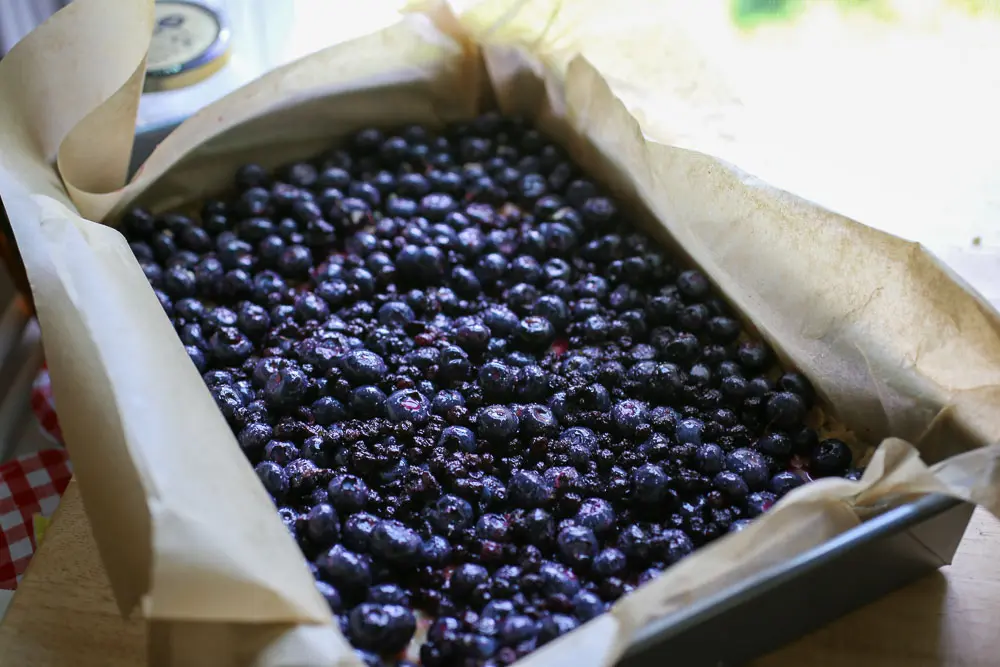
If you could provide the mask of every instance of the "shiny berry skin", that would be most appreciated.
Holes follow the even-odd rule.
[[[498,443],[507,442],[517,434],[520,424],[518,417],[510,408],[502,405],[492,405],[483,409],[477,420],[477,432],[479,437],[489,441]]]
[[[364,591],[371,585],[371,573],[369,565],[366,559],[360,555],[347,549],[340,545],[335,545],[327,552],[319,557],[316,563],[321,573],[326,577],[341,591]]]
[[[327,489],[330,501],[340,512],[349,513],[358,512],[364,508],[368,501],[369,491],[367,484],[359,477],[352,475],[338,475],[330,481]]]
[[[560,530],[556,538],[559,554],[563,561],[570,565],[576,565],[591,561],[598,551],[599,543],[592,529],[582,526],[568,526]]]
[[[403,564],[412,564],[420,560],[423,543],[418,533],[399,521],[385,520],[377,525],[371,535],[370,549],[373,554],[388,561]]]
[[[739,449],[730,453],[726,458],[726,469],[741,476],[751,490],[763,489],[767,483],[769,476],[768,465],[761,455],[751,449]]]
[[[541,507],[548,503],[552,496],[553,490],[548,481],[536,472],[525,470],[520,470],[512,473],[507,489],[509,501],[516,507],[531,508]]]
[[[401,605],[365,603],[351,610],[349,625],[350,637],[355,646],[371,650],[383,654],[390,655],[401,651],[411,639],[416,628],[416,618],[409,609]]]
[[[831,438],[822,441],[811,451],[809,459],[810,472],[816,477],[837,476],[846,474],[852,461],[852,454],[850,448],[841,440]]]
[[[427,519],[433,529],[447,536],[470,526],[474,518],[474,513],[470,504],[464,499],[454,495],[443,495],[433,505],[426,510]]]
[[[426,422],[430,416],[431,402],[417,390],[408,389],[395,392],[389,396],[386,402],[386,414],[389,419],[394,422],[410,421],[418,425]]]

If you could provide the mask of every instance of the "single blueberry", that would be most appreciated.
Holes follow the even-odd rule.
[[[489,573],[487,569],[481,565],[473,563],[464,563],[455,568],[451,575],[448,588],[451,590],[452,595],[460,599],[467,597],[478,586],[486,583],[489,579]]]
[[[769,483],[769,490],[779,497],[783,496],[793,489],[803,485],[806,481],[802,476],[794,472],[788,471],[782,471],[773,476]]]
[[[519,420],[515,413],[507,407],[502,405],[492,405],[482,409],[477,418],[477,430],[479,437],[495,443],[507,443],[518,434]]]
[[[404,649],[414,634],[416,627],[416,618],[411,610],[401,605],[365,603],[353,608],[349,617],[349,630],[352,643],[356,646],[383,654],[394,654]]]
[[[370,548],[371,536],[375,528],[381,522],[378,518],[371,514],[364,512],[358,512],[350,516],[344,523],[342,532],[344,544],[351,549],[360,552],[366,552]]]
[[[634,435],[641,425],[648,423],[648,411],[645,403],[632,399],[628,399],[612,405],[611,412],[611,418],[614,424],[620,432],[626,435]]]
[[[280,499],[288,489],[288,480],[284,470],[280,465],[269,461],[265,461],[258,464],[255,469],[258,477],[267,491],[276,498]]]
[[[449,536],[470,526],[474,518],[473,507],[465,500],[455,495],[447,494],[437,499],[426,511],[426,517],[432,528],[446,536]]]
[[[335,476],[329,483],[327,489],[331,503],[339,510],[346,513],[357,512],[364,508],[368,501],[369,491],[367,484],[360,478],[354,475],[346,474],[341,474]]]
[[[757,442],[757,449],[763,454],[776,457],[788,457],[791,453],[793,444],[790,438],[785,434],[778,432],[773,432],[763,435]]]
[[[336,588],[327,582],[317,579],[316,584],[317,589],[327,603],[331,611],[335,613],[340,612],[343,608],[341,597]]]
[[[678,422],[675,428],[675,435],[678,442],[695,445],[701,444],[701,439],[704,428],[704,424],[701,420],[693,418],[687,418]]]
[[[387,371],[386,364],[380,356],[368,350],[362,349],[356,349],[347,353],[341,361],[341,369],[346,379],[356,385],[371,384],[376,383],[383,379]]]
[[[698,446],[695,453],[695,460],[699,471],[707,475],[714,475],[724,469],[725,465],[725,454],[721,447],[713,443],[705,443]]]
[[[378,524],[371,535],[371,550],[374,555],[394,563],[405,565],[412,564],[419,560],[422,549],[422,541],[418,533],[399,521],[391,520],[385,520]]]
[[[809,469],[814,477],[841,476],[847,472],[852,462],[852,453],[848,445],[839,439],[829,438],[822,441],[811,450],[809,457]]]
[[[444,538],[437,535],[433,535],[422,543],[422,559],[427,563],[433,566],[442,566],[447,562],[451,553],[451,544]]]
[[[574,519],[577,524],[590,529],[599,534],[609,531],[615,524],[616,519],[612,505],[607,501],[601,498],[588,498],[582,502]]]
[[[574,613],[581,622],[585,622],[603,613],[606,608],[605,603],[594,593],[587,591],[579,591],[572,599]]]
[[[636,468],[633,472],[632,477],[633,495],[639,503],[653,505],[661,502],[665,499],[668,489],[669,478],[660,466],[648,463]]]
[[[769,491],[753,492],[747,496],[746,504],[747,508],[747,517],[754,518],[770,509],[777,500],[777,496]]]
[[[604,578],[612,576],[619,576],[625,571],[627,564],[627,560],[625,554],[617,548],[611,547],[602,550],[594,557],[591,568],[595,575]]]
[[[306,526],[307,534],[314,544],[320,547],[329,547],[340,538],[340,525],[338,516],[332,506],[324,503],[313,506],[306,516]]]
[[[316,563],[321,573],[333,583],[339,590],[359,592],[368,589],[372,582],[370,567],[366,558],[338,544],[320,556]]]
[[[785,391],[772,394],[768,399],[766,405],[766,417],[769,423],[781,428],[790,428],[799,426],[806,416],[807,407],[805,401],[797,394]]]
[[[385,410],[387,398],[384,392],[374,385],[364,385],[352,391],[350,397],[349,404],[354,413],[362,417],[373,417],[382,414]]]
[[[763,489],[767,484],[769,477],[769,468],[766,460],[754,450],[742,448],[732,451],[726,458],[726,469],[741,476],[751,490]]]
[[[442,390],[437,393],[432,402],[432,410],[434,414],[441,416],[447,415],[448,411],[455,407],[462,407],[466,404],[464,398],[460,392],[453,390]]]
[[[474,433],[468,428],[461,426],[449,426],[442,430],[441,435],[438,441],[438,445],[452,450],[457,450],[471,453],[475,453],[478,449],[476,438]]]
[[[570,598],[580,590],[581,586],[575,574],[568,568],[560,564],[552,562],[542,562],[538,572],[542,580],[542,591],[548,595],[563,595]]]
[[[475,525],[476,536],[480,539],[485,540],[490,540],[496,542],[504,542],[508,541],[510,526],[509,522],[503,515],[490,513],[487,513],[480,516]]]
[[[598,553],[599,545],[593,530],[584,526],[575,525],[565,527],[557,534],[557,545],[560,555],[564,561],[571,565],[577,565],[588,562]]]
[[[386,402],[386,413],[388,418],[394,422],[410,421],[417,425],[421,425],[427,422],[430,417],[430,402],[423,394],[413,389],[398,390],[390,395]]]
[[[553,488],[544,477],[536,472],[528,470],[517,470],[511,476],[507,486],[508,498],[516,507],[531,508],[539,507],[549,502],[553,493]]]
[[[507,646],[515,646],[535,638],[538,634],[540,629],[537,621],[527,616],[516,614],[512,614],[504,619],[501,626],[499,637],[501,643]]]

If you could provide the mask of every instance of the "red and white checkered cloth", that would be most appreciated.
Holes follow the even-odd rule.
[[[21,457],[0,465],[0,589],[13,590],[23,574],[37,546],[40,528],[45,525],[43,519],[52,516],[72,475],[71,468],[65,449],[54,447]],[[31,405],[45,433],[56,443],[62,442],[50,389],[47,371],[43,370],[33,387]]]

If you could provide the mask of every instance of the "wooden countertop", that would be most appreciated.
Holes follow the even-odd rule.
[[[1000,661],[1000,522],[984,511],[976,510],[953,564],[754,663],[756,667],[995,667]],[[141,621],[120,619],[75,484],[71,484],[0,628],[0,667],[133,667],[144,664],[144,629]]]

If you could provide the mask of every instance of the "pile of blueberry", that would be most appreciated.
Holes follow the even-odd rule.
[[[819,476],[858,476],[849,447],[806,426],[816,395],[801,373],[780,371],[767,345],[747,333],[701,272],[678,267],[545,137],[522,120],[489,114],[437,133],[414,125],[389,134],[366,128],[345,147],[272,172],[252,163],[238,169],[231,198],[206,201],[195,214],[131,211],[122,222],[132,250],[239,442],[306,558],[344,633],[369,664],[401,665],[420,618],[430,619],[418,658],[423,665],[505,665],[605,611],[611,603],[703,545],[747,524],[790,490]]]

